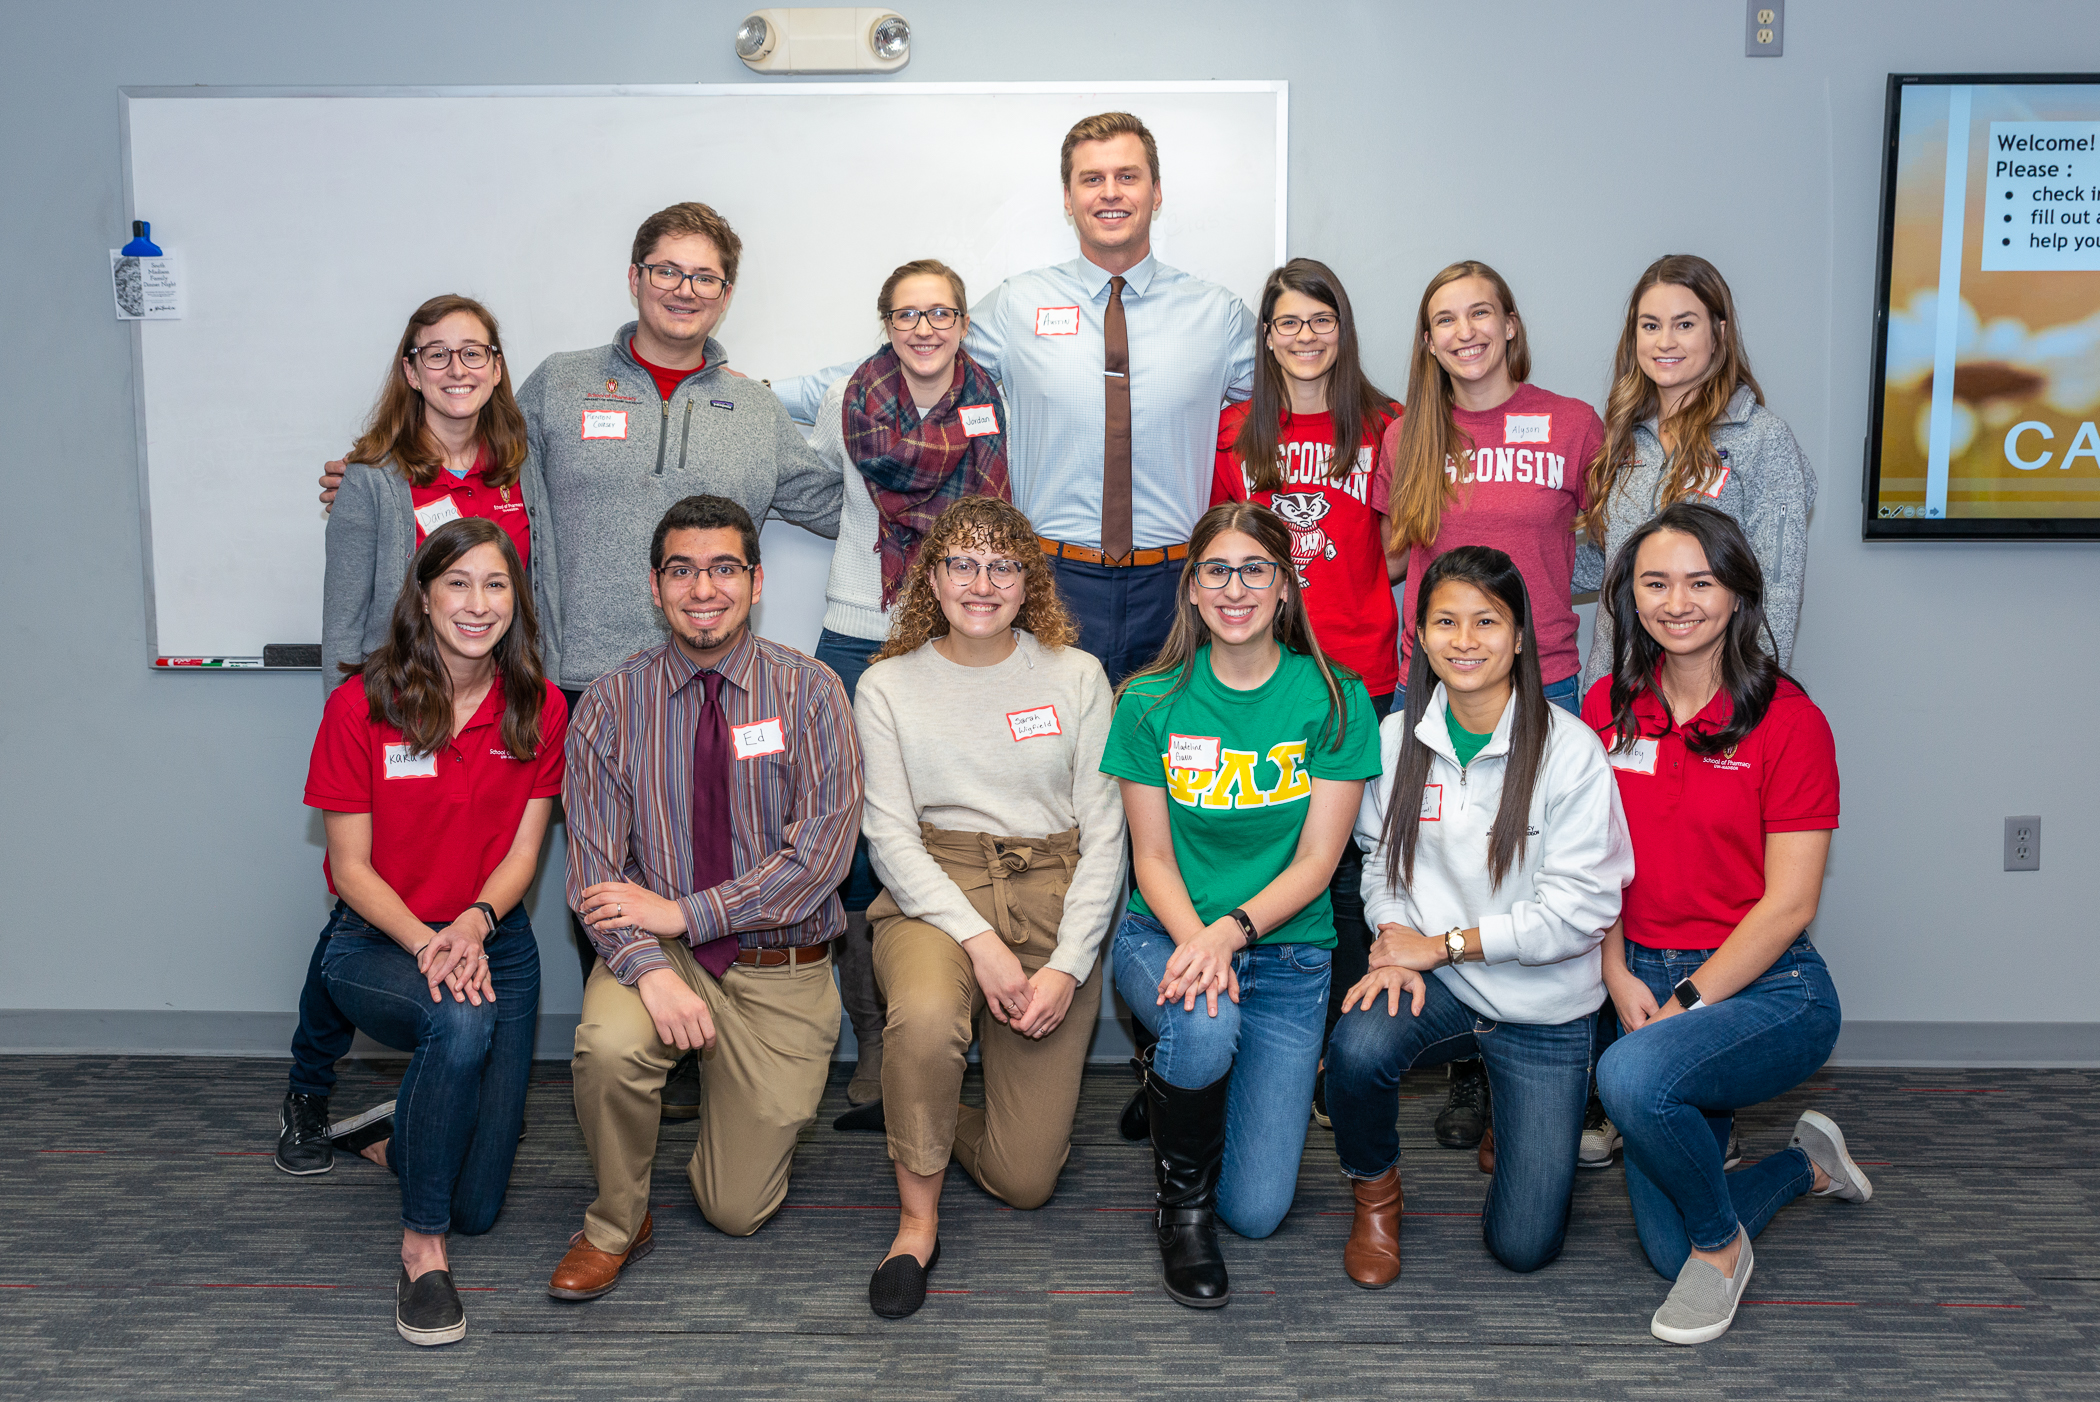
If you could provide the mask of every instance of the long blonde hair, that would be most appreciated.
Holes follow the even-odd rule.
[[[1660,390],[1640,367],[1637,352],[1639,305],[1646,292],[1659,285],[1682,286],[1698,297],[1715,328],[1715,353],[1707,375],[1657,430],[1672,442],[1656,509],[1669,506],[1706,486],[1721,465],[1711,437],[1712,426],[1721,418],[1738,387],[1748,386],[1760,406],[1765,398],[1751,370],[1738,328],[1731,290],[1712,263],[1695,255],[1679,254],[1660,257],[1641,275],[1631,293],[1617,349],[1601,447],[1584,471],[1587,509],[1579,523],[1593,542],[1603,543],[1608,523],[1608,504],[1623,472],[1634,460],[1633,432],[1637,425],[1660,414]]]
[[[984,548],[1023,563],[1025,595],[1014,625],[1030,633],[1043,648],[1055,650],[1076,642],[1078,632],[1058,594],[1053,569],[1027,517],[1011,503],[998,498],[975,496],[959,498],[939,515],[919,545],[893,609],[890,633],[870,662],[906,655],[950,630],[931,574],[940,561],[956,548]]]
[[[1431,350],[1429,318],[1431,298],[1444,287],[1463,278],[1478,277],[1489,283],[1516,332],[1507,344],[1506,366],[1514,384],[1528,380],[1530,360],[1526,330],[1506,281],[1491,266],[1476,260],[1464,260],[1446,267],[1430,280],[1419,303],[1400,441],[1394,459],[1388,517],[1390,549],[1432,545],[1440,531],[1442,510],[1457,490],[1445,467],[1476,447],[1455,421],[1450,376]]]

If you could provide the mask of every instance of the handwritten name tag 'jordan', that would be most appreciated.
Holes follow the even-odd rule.
[[[785,751],[784,733],[780,718],[776,716],[753,723],[731,727],[735,758],[742,760]]]
[[[961,406],[958,411],[958,416],[966,436],[971,438],[996,434],[999,430],[996,412],[993,406],[988,404]]]

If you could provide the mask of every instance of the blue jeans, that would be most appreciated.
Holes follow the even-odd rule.
[[[1545,685],[1543,691],[1546,700],[1579,717],[1581,705],[1580,673],[1557,682]],[[1406,691],[1404,683],[1392,695],[1388,713],[1403,713],[1406,706]]]
[[[1330,963],[1330,951],[1306,944],[1261,945],[1233,956],[1242,999],[1236,1004],[1221,996],[1214,1019],[1201,998],[1190,1013],[1179,1004],[1157,1006],[1158,987],[1176,944],[1155,919],[1134,912],[1125,915],[1112,950],[1115,986],[1137,1019],[1159,1039],[1153,1053],[1152,1073],[1176,1088],[1201,1089],[1232,1073],[1227,1098],[1225,1149],[1217,1197],[1217,1216],[1243,1237],[1264,1238],[1276,1231],[1293,1201],[1309,1120],[1309,1108],[1323,1032]]]
[[[1839,1001],[1826,965],[1804,934],[1782,953],[1761,977],[1728,999],[1619,1036],[1598,1062],[1598,1093],[1624,1140],[1626,1177],[1639,1237],[1653,1267],[1674,1280],[1692,1248],[1722,1250],[1736,1237],[1739,1225],[1755,1238],[1778,1210],[1810,1187],[1813,1176],[1805,1153],[1791,1147],[1729,1175],[1722,1168],[1733,1110],[1772,1099],[1799,1084],[1826,1062],[1842,1025]],[[1712,950],[1655,950],[1627,941],[1627,966],[1660,1001],[1704,963]]]
[[[882,646],[881,641],[860,639],[825,628],[821,632],[813,656],[836,673],[843,684],[850,705],[855,695],[858,681],[870,665],[869,657]],[[872,870],[865,834],[857,836],[848,875],[839,889],[844,908],[849,911],[865,911],[882,889]]]
[[[480,1234],[490,1229],[502,1207],[522,1120],[538,1014],[540,973],[536,941],[522,903],[503,919],[486,946],[497,1001],[458,1002],[446,991],[435,1003],[412,955],[339,901],[325,933],[324,977],[330,998],[375,1040],[414,1051],[400,1083],[388,1159],[400,1182],[403,1227],[415,1232]]]
[[[1587,1014],[1556,1026],[1497,1022],[1472,1011],[1433,974],[1422,1011],[1414,1016],[1404,993],[1398,1014],[1388,1014],[1385,999],[1342,1016],[1328,1048],[1326,1091],[1340,1165],[1353,1179],[1375,1178],[1398,1165],[1400,1150],[1397,1126],[1399,1080],[1408,1069],[1479,1057],[1485,1062],[1493,1101],[1496,1163],[1482,1214],[1486,1247],[1508,1268],[1527,1273],[1555,1260],[1565,1241],[1589,1079],[1592,1017]]]
[[[335,1063],[350,1052],[356,1027],[335,1004],[327,991],[324,975],[325,958],[337,923],[332,917],[315,944],[298,1003],[299,1020],[291,1046],[293,1064],[288,1082],[291,1092],[329,1097],[336,1082]]]

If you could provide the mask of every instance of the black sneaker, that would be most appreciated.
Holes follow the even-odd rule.
[[[360,1153],[366,1148],[393,1135],[393,1119],[396,1102],[389,1100],[345,1120],[328,1125],[326,1131],[327,1140],[334,1149],[349,1153]]]
[[[1474,1059],[1451,1064],[1449,1097],[1446,1105],[1436,1118],[1434,1127],[1437,1140],[1444,1147],[1456,1149],[1476,1148],[1487,1130],[1491,1116],[1491,1096],[1483,1062]]]
[[[327,1127],[328,1100],[326,1096],[288,1092],[281,1107],[281,1131],[273,1159],[277,1169],[295,1176],[311,1176],[329,1172],[333,1166],[333,1149],[329,1141]]]
[[[661,1096],[660,1119],[665,1120],[690,1120],[698,1117],[702,1098],[699,1052],[693,1051],[685,1054],[669,1074]]]
[[[406,1341],[419,1346],[436,1346],[457,1342],[465,1336],[467,1327],[461,1302],[448,1270],[431,1270],[411,1281],[404,1265],[397,1282],[397,1330]]]
[[[1324,1066],[1316,1072],[1312,1103],[1312,1117],[1315,1123],[1326,1129],[1332,1129],[1332,1122],[1326,1099]]]

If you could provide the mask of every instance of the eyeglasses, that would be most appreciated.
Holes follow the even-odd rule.
[[[684,284],[690,283],[692,294],[704,300],[718,300],[730,284],[724,279],[711,273],[701,272],[687,273],[669,263],[643,264],[634,265],[645,272],[652,287],[667,292],[678,290]]]
[[[659,577],[670,584],[689,587],[704,573],[711,577],[719,587],[729,585],[741,575],[748,573],[756,567],[741,561],[724,561],[712,562],[704,567],[681,562],[666,564],[658,570]]]
[[[415,360],[424,368],[434,371],[444,370],[456,355],[462,367],[471,370],[479,370],[489,365],[501,352],[495,348],[473,343],[464,345],[455,350],[439,343],[412,347],[404,358]]]
[[[994,587],[1001,589],[1011,588],[1025,576],[1026,568],[1021,562],[1003,558],[982,562],[969,556],[949,556],[942,559],[941,564],[949,583],[963,587],[974,582],[981,571],[988,575]]]
[[[1308,318],[1293,316],[1280,316],[1272,318],[1269,324],[1274,334],[1286,338],[1295,337],[1301,329],[1308,327],[1317,335],[1330,335],[1339,328],[1339,318],[1335,313],[1323,312]]]
[[[912,308],[899,308],[888,313],[886,319],[894,329],[908,331],[916,327],[923,316],[934,329],[944,330],[954,326],[963,315],[959,309],[948,307],[935,307],[923,311]]]
[[[1196,580],[1203,588],[1215,590],[1225,588],[1236,574],[1247,589],[1260,590],[1270,587],[1277,576],[1279,568],[1275,562],[1263,560],[1250,561],[1234,567],[1217,560],[1207,560],[1199,563],[1196,569]]]

